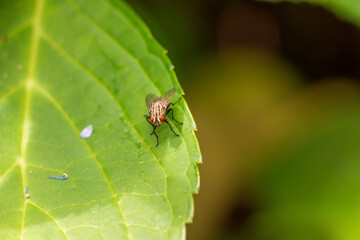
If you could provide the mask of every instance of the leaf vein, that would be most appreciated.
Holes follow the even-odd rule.
[[[36,208],[41,212],[47,216],[51,221],[53,221],[58,228],[61,232],[64,235],[65,239],[70,239],[67,235],[65,230],[62,227],[51,214],[49,214],[46,210],[42,208],[38,205],[32,201],[30,200],[29,199],[29,204]]]
[[[166,233],[167,229],[165,230],[163,230],[159,228],[155,228],[150,226],[139,224],[129,224],[129,226],[141,227],[147,229],[153,230],[161,232]]]
[[[20,164],[16,161],[17,162],[15,162],[3,173],[4,174],[0,176],[0,183],[2,182],[3,178],[4,178],[18,165]]]
[[[0,44],[0,46],[4,44],[8,41],[14,38],[15,37],[24,30],[31,26],[33,22],[31,21],[33,20],[28,20],[14,28],[15,29],[10,30],[8,34],[7,35],[7,39],[6,41],[1,41]]]
[[[26,150],[30,132],[29,118],[30,106],[30,102],[31,86],[33,81],[35,68],[37,60],[38,54],[38,50],[39,40],[41,28],[41,22],[42,14],[43,10],[44,0],[38,0],[36,3],[32,25],[33,29],[31,47],[29,59],[30,64],[28,74],[26,81],[25,97],[24,102],[24,115],[22,125],[22,133],[20,145],[20,157],[18,161],[21,168],[22,188],[20,189],[24,190],[26,185],[26,176],[25,172],[26,164],[25,160],[26,154]],[[22,220],[20,230],[20,239],[23,239],[24,230],[25,222],[26,215],[27,199],[24,198],[23,211],[22,216]]]
[[[11,87],[9,91],[3,94],[5,95],[1,96],[0,101],[0,103],[5,99],[9,97],[10,95],[14,93],[25,84],[25,81],[22,82],[16,86],[15,87]]]
[[[99,168],[104,177],[106,182],[108,185],[110,192],[111,190],[112,197],[119,209],[120,214],[124,221],[127,231],[128,238],[129,238],[127,225],[122,208],[120,205],[118,200],[117,200],[115,192],[113,187],[110,181],[108,176],[90,145],[88,144],[86,140],[82,141],[92,156]],[[48,91],[38,84],[36,84],[36,89],[54,105],[57,110],[61,113],[71,126],[78,136],[80,136],[80,132],[73,121],[67,113],[61,106],[58,102]]]
[[[108,32],[95,21],[86,13],[83,11],[81,9],[73,0],[67,0],[67,1],[71,6],[75,10],[79,13],[94,27],[113,42],[119,47],[123,50],[136,62],[137,62],[147,79],[149,79],[150,81],[158,91],[160,91],[159,90],[155,84],[150,80],[151,79],[144,67],[141,63],[138,58],[137,58],[125,47],[118,41]]]

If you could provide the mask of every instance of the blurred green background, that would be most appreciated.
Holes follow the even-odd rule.
[[[360,33],[359,28],[344,20],[338,18],[330,11],[319,6],[284,2],[275,4],[265,2],[224,0],[200,0],[133,0],[128,2],[151,28],[153,34],[168,51],[198,127],[197,134],[203,156],[203,164],[199,166],[201,179],[200,194],[195,196],[195,208],[194,223],[187,226],[187,235],[190,240],[216,239],[277,240],[335,240],[360,239],[360,60]],[[360,16],[360,1],[343,1],[354,5],[352,16]],[[335,13],[337,8],[335,3],[331,8]],[[346,19],[346,12],[342,10],[342,16]]]

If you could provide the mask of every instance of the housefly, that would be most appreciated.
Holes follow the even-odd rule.
[[[172,132],[177,136],[179,136],[173,129],[170,124],[165,118],[170,111],[172,114],[172,119],[178,123],[183,125],[183,123],[178,122],[174,117],[173,109],[169,107],[174,105],[182,98],[180,98],[174,103],[169,103],[176,91],[176,89],[174,88],[165,93],[160,97],[157,96],[153,94],[148,94],[146,97],[146,104],[148,108],[150,116],[146,115],[145,116],[148,122],[152,125],[153,129],[152,133],[150,135],[154,134],[157,138],[157,142],[156,147],[157,147],[159,143],[158,136],[155,131],[157,127],[158,127],[164,122],[166,122],[169,126]]]

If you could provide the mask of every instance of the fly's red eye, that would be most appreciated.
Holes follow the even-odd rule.
[[[162,123],[165,119],[164,116],[160,115],[159,118],[159,119]]]
[[[154,122],[154,118],[155,117],[151,116],[150,120],[153,124]]]

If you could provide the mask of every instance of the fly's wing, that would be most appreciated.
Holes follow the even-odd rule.
[[[153,102],[157,99],[159,98],[154,94],[148,94],[146,97],[145,102],[146,100],[146,104],[149,110],[150,110]]]
[[[167,92],[165,93],[160,97],[164,105],[167,106],[170,101],[174,95],[176,91],[176,88],[173,88],[171,89]]]

